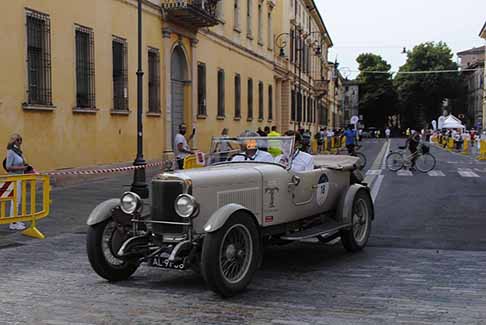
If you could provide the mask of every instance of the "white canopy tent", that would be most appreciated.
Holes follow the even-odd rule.
[[[464,129],[465,127],[458,118],[457,118],[451,114],[445,120],[442,125],[442,128],[451,129]]]

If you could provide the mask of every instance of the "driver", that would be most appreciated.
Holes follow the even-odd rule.
[[[253,139],[249,139],[247,140],[243,139],[241,146],[241,153],[238,154],[232,157],[231,161],[251,161],[266,162],[273,163],[274,161],[273,157],[270,153],[258,149],[257,140]],[[241,133],[240,138],[259,137],[258,133],[249,131]]]
[[[295,136],[294,147],[294,154],[293,152],[291,171],[296,172],[300,172],[309,171],[314,169],[314,157],[310,154],[303,151],[299,149],[302,145],[303,140],[303,136],[299,132],[295,132],[290,130],[285,133],[285,136]],[[288,160],[282,154],[274,159],[278,163],[286,165],[284,160]]]

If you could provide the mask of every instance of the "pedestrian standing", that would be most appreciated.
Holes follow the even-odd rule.
[[[174,142],[174,147],[176,159],[177,164],[179,169],[183,169],[184,161],[185,157],[194,153],[191,151],[185,136],[187,129],[186,125],[183,123],[179,125],[179,132],[176,136]],[[195,129],[194,127],[192,133],[189,137],[189,141],[191,141],[195,134]]]
[[[26,162],[23,156],[23,153],[21,149],[22,141],[22,137],[18,134],[13,134],[10,138],[7,147],[7,154],[6,158],[5,167],[9,175],[22,175],[29,167]],[[22,198],[22,182],[17,180],[16,189],[16,196],[17,206],[14,206],[13,201],[11,202],[10,207],[10,217],[14,217],[16,213],[20,210]],[[10,230],[22,230],[26,228],[25,224],[21,222],[14,222],[9,225]]]
[[[387,127],[385,131],[386,139],[389,140],[390,138],[391,130],[388,128]]]
[[[280,141],[276,140],[269,140],[268,143],[268,152],[274,157],[275,157],[281,154],[280,143]],[[267,134],[268,137],[279,137],[282,135],[277,131],[277,127],[276,126],[272,126],[271,130],[272,131]]]
[[[262,127],[258,127],[257,131],[256,133],[260,136],[266,136],[265,130],[264,132],[261,128]]]

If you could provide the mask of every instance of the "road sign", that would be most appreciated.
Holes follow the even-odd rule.
[[[357,116],[352,116],[350,120],[351,124],[357,124],[359,121],[359,117]]]

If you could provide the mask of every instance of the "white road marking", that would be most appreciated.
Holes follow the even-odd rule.
[[[480,176],[475,173],[471,171],[458,171],[458,172],[462,177],[475,178],[479,178]]]
[[[474,171],[470,168],[458,168],[458,171],[461,172],[471,172]]]
[[[382,183],[384,178],[384,175],[379,175],[374,184],[371,190],[371,194],[373,202],[375,202],[376,198],[378,194]]]
[[[383,157],[382,166],[381,164],[381,169],[385,169],[386,167],[386,160],[388,153],[389,155],[390,149],[391,141],[388,141],[387,143],[387,147],[385,151],[385,153]]]
[[[411,171],[407,170],[399,170],[398,172],[397,170],[397,175],[400,176],[413,176],[413,173]]]
[[[366,173],[367,176],[374,175],[381,175],[382,170],[381,169],[379,170],[368,170]]]
[[[436,171],[432,171],[428,172],[429,177],[430,176],[437,177],[442,177],[446,175],[441,171],[439,170],[434,170]]]

